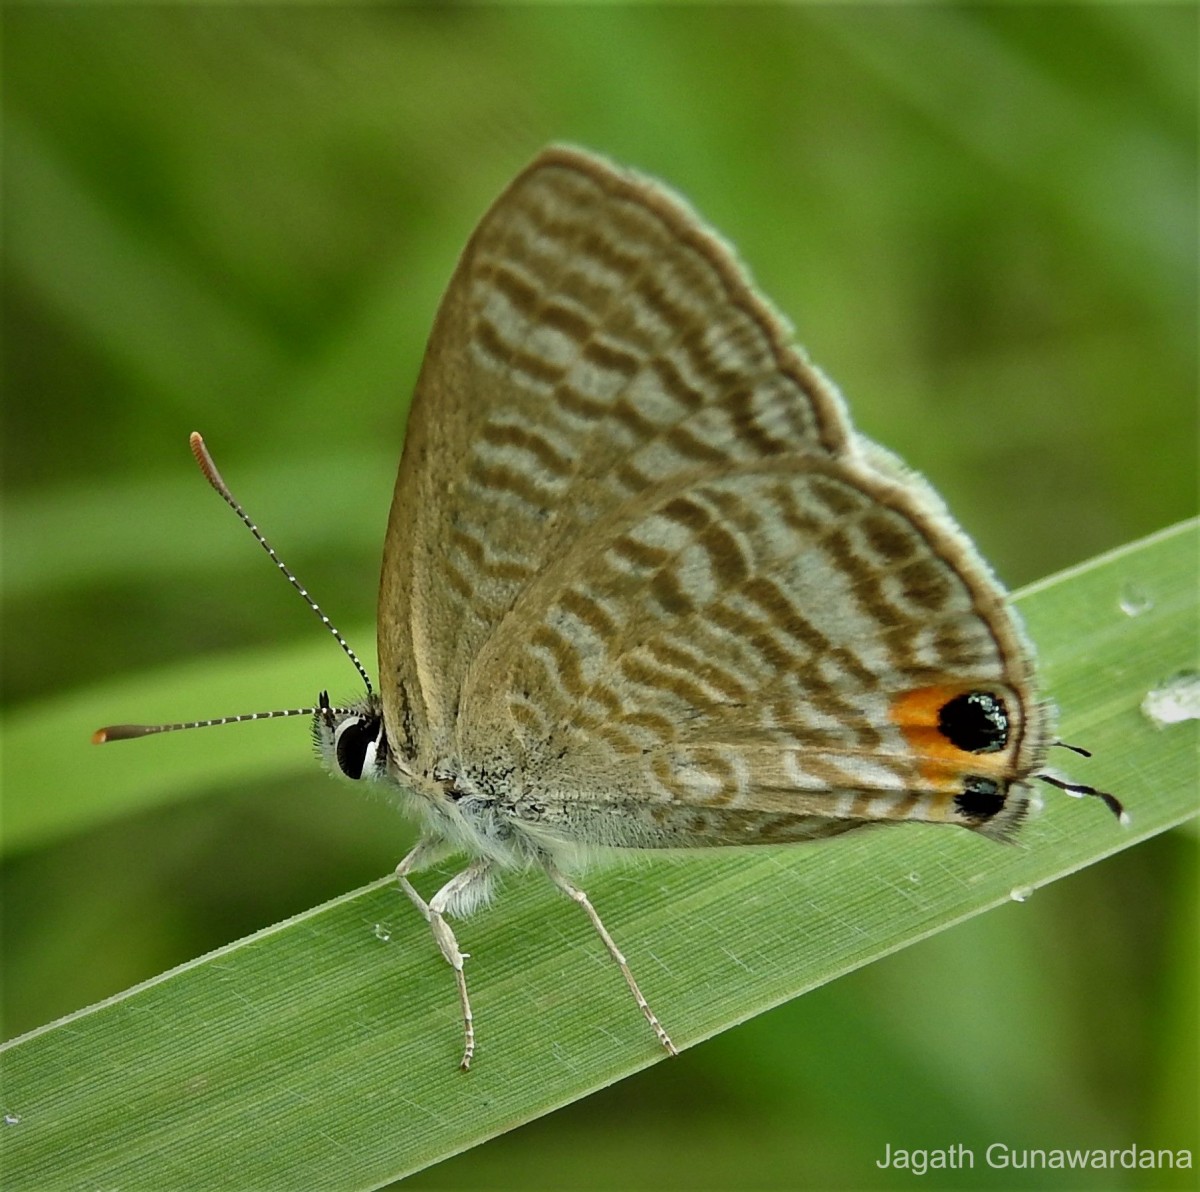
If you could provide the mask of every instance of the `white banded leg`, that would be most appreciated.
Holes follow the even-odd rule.
[[[678,1054],[677,1050],[643,995],[623,955],[602,922],[585,892],[578,888],[548,860],[543,859],[542,863],[548,876],[561,891],[583,908],[613,959],[617,963],[636,1002],[659,1041],[668,1054],[674,1056]]]
[[[428,863],[437,852],[443,851],[441,842],[422,841],[401,861],[396,870],[396,877],[401,888],[429,923],[433,937],[440,951],[455,973],[464,1025],[464,1050],[460,1065],[461,1070],[468,1071],[475,1051],[475,1038],[472,1014],[463,966],[469,954],[461,952],[454,934],[444,915],[457,905],[473,901],[469,888],[478,883],[488,883],[490,876],[490,862],[477,860],[446,883],[427,903],[408,880],[408,874],[414,869]]]

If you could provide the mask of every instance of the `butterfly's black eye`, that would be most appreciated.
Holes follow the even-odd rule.
[[[335,733],[334,748],[338,766],[347,777],[356,780],[361,778],[369,762],[373,765],[376,754],[376,747],[381,737],[381,722],[377,717],[349,716],[339,725]]]
[[[970,776],[965,779],[963,792],[955,797],[954,801],[960,812],[967,818],[978,821],[987,821],[1004,808],[1005,796],[999,784],[990,778],[978,776]]]
[[[938,715],[938,731],[958,749],[971,753],[986,753],[999,751],[1007,745],[1009,734],[1009,719],[1003,700],[990,692],[974,691],[954,697],[942,706]]]

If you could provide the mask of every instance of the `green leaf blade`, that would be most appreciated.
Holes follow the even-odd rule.
[[[462,925],[481,1047],[471,1074],[456,1071],[460,1029],[452,979],[422,924],[387,879],[337,899],[8,1044],[4,1049],[5,1110],[21,1119],[0,1133],[9,1187],[379,1186],[612,1082],[662,1058],[587,922],[545,883],[530,875],[510,879],[497,908]],[[936,828],[904,827],[854,835],[813,848],[754,850],[644,859],[593,874],[585,884],[675,1041],[684,1048],[795,995],[1187,820],[1198,812],[1196,722],[1157,728],[1139,709],[1146,691],[1168,674],[1196,665],[1196,523],[1192,521],[1031,589],[1019,604],[1041,648],[1047,687],[1063,706],[1063,731],[1098,755],[1069,765],[1076,777],[1119,792],[1132,813],[1132,827],[1118,826],[1100,804],[1047,794],[1047,807],[1011,848]],[[1137,617],[1121,610],[1120,594],[1135,582],[1154,599]]]

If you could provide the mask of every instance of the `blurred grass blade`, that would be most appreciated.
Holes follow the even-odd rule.
[[[455,1070],[460,1042],[453,982],[420,921],[387,880],[347,895],[6,1045],[3,1053],[7,1124],[0,1132],[6,1187],[375,1187],[465,1148],[659,1060],[658,1048],[584,919],[540,878],[513,878],[498,907],[463,926],[481,1043],[475,1068],[467,1077]],[[861,965],[1182,822],[1198,812],[1196,722],[1158,728],[1139,711],[1144,694],[1164,678],[1197,664],[1197,523],[1192,521],[1031,588],[1019,603],[1041,650],[1047,687],[1062,706],[1064,738],[1095,748],[1096,758],[1070,762],[1077,778],[1120,793],[1133,817],[1132,828],[1120,828],[1100,804],[1047,793],[1047,810],[1024,831],[1019,846],[1005,849],[968,834],[915,827],[851,836],[816,847],[645,859],[593,875],[586,885],[675,1041],[685,1047]]]
[[[328,635],[315,631],[303,645],[244,651],[199,660],[149,675],[131,675],[44,701],[6,718],[0,733],[6,775],[18,779],[5,781],[2,851],[5,855],[43,846],[125,816],[201,794],[227,783],[243,786],[314,768],[309,723],[286,719],[171,734],[136,742],[93,746],[90,735],[104,724],[147,722],[154,714],[165,723],[284,707],[311,706],[320,688],[329,686],[335,697],[360,695],[361,683]],[[48,776],[51,764],[55,782],[52,796],[30,783],[30,776]],[[345,626],[350,641],[370,642],[375,634],[364,626]]]
[[[8,499],[4,512],[4,598],[42,600],[70,587],[114,582],[147,581],[179,574],[192,574],[251,559],[251,543],[234,529],[227,510],[217,502],[194,466],[187,466],[187,439],[181,433],[175,459],[158,475],[145,479],[115,481],[100,489],[93,484],[63,485]],[[387,507],[396,471],[395,450],[386,446],[372,452],[332,448],[319,458],[298,456],[238,467],[235,492],[252,503],[277,545],[295,542],[311,553],[350,544],[376,556],[382,530],[369,518],[354,516],[364,508]],[[264,494],[274,494],[272,508],[266,513],[260,510]],[[71,543],[71,550],[45,550],[47,543]],[[303,500],[303,494],[320,492],[321,500]]]

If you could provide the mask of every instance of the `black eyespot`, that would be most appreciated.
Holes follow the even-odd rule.
[[[352,720],[348,720],[338,729],[335,746],[335,755],[339,767],[347,777],[358,781],[362,776],[368,749],[379,738],[380,722],[376,717],[357,717]]]
[[[980,776],[970,776],[965,779],[963,792],[955,797],[955,804],[963,815],[973,820],[984,821],[992,818],[1004,807],[1005,797],[998,783],[991,779]]]
[[[1004,702],[996,695],[983,691],[975,691],[954,697],[941,707],[938,717],[938,728],[942,735],[960,750],[972,753],[986,753],[1001,750],[1008,743],[1009,721]]]

